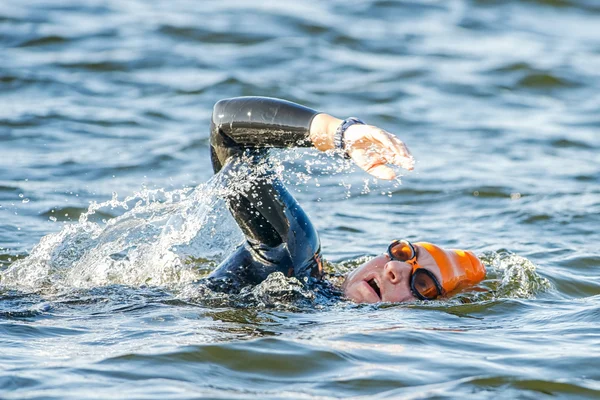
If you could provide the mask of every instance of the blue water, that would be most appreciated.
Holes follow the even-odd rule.
[[[596,398],[600,397],[600,54],[600,4],[593,0],[301,1],[290,2],[94,1],[26,1],[0,2],[0,399],[209,398]],[[224,189],[212,177],[208,148],[208,126],[213,104],[221,97],[256,95],[286,98],[341,117],[357,116],[400,136],[417,159],[416,169],[394,182],[378,182],[345,161],[307,150],[273,152],[273,162],[284,167],[283,178],[318,228],[329,272],[341,274],[384,250],[392,238],[401,237],[474,250],[488,264],[488,275],[480,289],[441,303],[368,306],[324,299],[278,276],[237,297],[219,296],[191,283],[214,268],[243,238],[219,198]]]

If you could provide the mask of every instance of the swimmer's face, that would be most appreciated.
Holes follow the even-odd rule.
[[[343,284],[344,296],[357,303],[398,302],[408,302],[417,300],[410,289],[410,279],[413,267],[408,263],[389,259],[388,254],[382,254],[363,264],[349,274]],[[420,266],[428,270],[441,282],[442,278],[440,270],[435,260],[427,250],[418,244],[413,244],[417,251],[417,260]]]

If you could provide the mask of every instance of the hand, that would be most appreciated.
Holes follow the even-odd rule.
[[[385,164],[391,164],[399,166],[407,170],[414,170],[414,159],[405,144],[394,135],[375,126],[368,125],[354,124],[346,130],[344,138],[346,150],[356,164],[368,173],[378,178],[389,180],[394,179],[396,175],[393,169]]]

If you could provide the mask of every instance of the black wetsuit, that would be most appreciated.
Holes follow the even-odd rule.
[[[288,276],[294,276],[304,283],[321,279],[323,273],[320,256],[320,242],[316,231],[308,217],[280,180],[271,172],[266,172],[247,192],[228,195],[227,201],[228,207],[245,236],[246,240],[208,276],[207,282],[213,290],[235,292],[245,286],[259,284],[272,272],[279,271]],[[225,179],[249,167],[253,168],[259,163],[264,163],[269,148],[310,147],[309,130],[311,122],[318,112],[304,106],[278,99],[258,97],[241,97],[222,100],[215,104],[211,124],[211,157],[214,173],[220,172]]]

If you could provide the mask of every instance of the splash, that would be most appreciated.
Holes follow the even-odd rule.
[[[212,269],[221,256],[239,242],[240,235],[220,199],[224,189],[218,185],[218,178],[192,189],[186,188],[172,191],[144,189],[120,201],[115,192],[111,200],[101,203],[92,203],[87,212],[81,215],[77,223],[65,225],[60,232],[45,236],[32,250],[29,256],[15,262],[0,275],[2,287],[30,291],[47,290],[62,290],[68,288],[88,288],[118,284],[134,286],[147,285],[176,285],[200,278]],[[90,221],[90,217],[98,211],[122,214],[97,223]]]
[[[325,152],[304,151],[298,150],[296,151],[276,151],[271,159],[274,165],[281,170],[286,169],[289,173],[285,175],[279,174],[282,181],[289,187],[305,185],[313,185],[317,188],[327,184],[330,191],[335,185],[342,189],[340,198],[348,198],[373,192],[383,196],[392,197],[393,191],[402,185],[402,177],[406,171],[395,165],[387,165],[394,170],[396,178],[390,181],[382,181],[369,175],[358,185],[351,183],[345,176],[356,173],[366,174],[352,161],[341,156],[338,150],[329,150]]]
[[[499,250],[482,253],[479,257],[486,266],[486,279],[479,285],[472,290],[460,294],[456,296],[456,300],[462,302],[473,302],[512,298],[530,299],[551,289],[552,285],[549,280],[545,278],[538,273],[534,264],[526,258],[513,253],[507,250]]]

